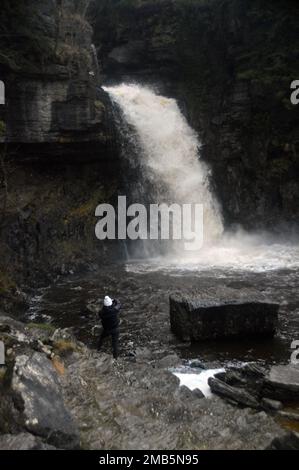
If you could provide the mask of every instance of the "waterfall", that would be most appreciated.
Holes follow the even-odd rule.
[[[133,202],[142,203],[151,201],[158,204],[162,202],[181,204],[203,204],[203,224],[204,246],[210,245],[220,237],[223,231],[221,212],[218,204],[209,186],[210,174],[209,168],[200,158],[200,145],[196,133],[191,129],[179,108],[175,100],[158,95],[150,89],[136,84],[122,84],[117,86],[103,88],[109,93],[112,101],[120,108],[127,125],[126,132],[130,134],[128,141],[133,139],[135,147],[135,155],[129,155],[131,149],[127,149],[126,156],[131,165],[139,167],[139,177],[142,183],[138,185],[137,195],[135,190],[134,197],[139,199]],[[134,161],[138,157],[138,162]]]

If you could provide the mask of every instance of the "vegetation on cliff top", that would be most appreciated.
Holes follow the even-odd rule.
[[[0,30],[1,41],[0,46],[0,66],[13,71],[40,72],[40,67],[54,64],[74,66],[81,65],[86,67],[89,63],[90,58],[84,47],[88,41],[84,41],[84,37],[90,36],[92,31],[85,17],[90,0],[75,0],[71,2],[60,0],[43,4],[39,2],[24,0],[2,0]]]
[[[51,60],[53,53],[51,46],[51,37],[40,30],[40,20],[37,8],[32,9],[32,5],[25,0],[2,0],[1,5],[1,21],[0,32],[1,36],[0,53],[0,63],[12,70],[18,70],[24,66],[32,66],[32,63],[40,62],[43,60]]]

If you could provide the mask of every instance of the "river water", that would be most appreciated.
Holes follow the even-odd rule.
[[[299,270],[295,267],[260,270],[262,268],[242,270],[220,267],[211,269],[188,266],[161,265],[149,261],[145,263],[132,262],[126,265],[112,265],[104,270],[81,277],[75,275],[63,278],[47,288],[39,289],[32,297],[30,307],[25,316],[27,322],[48,322],[60,327],[71,327],[78,338],[92,347],[96,347],[97,331],[94,326],[100,324],[97,315],[88,309],[88,305],[95,304],[100,307],[104,295],[108,294],[121,300],[123,307],[121,330],[121,348],[124,355],[138,348],[148,348],[163,355],[174,352],[186,359],[196,358],[210,363],[217,368],[233,361],[258,361],[270,363],[285,363],[289,361],[291,353],[291,342],[299,337]],[[177,290],[192,289],[204,289],[211,286],[222,288],[226,287],[238,289],[251,288],[270,300],[280,303],[279,328],[274,339],[264,340],[252,339],[214,341],[200,344],[182,343],[171,334],[169,320],[169,294]]]

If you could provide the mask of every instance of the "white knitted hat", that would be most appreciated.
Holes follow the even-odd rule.
[[[109,296],[105,296],[104,301],[104,306],[107,306],[108,307],[112,305],[112,300]]]

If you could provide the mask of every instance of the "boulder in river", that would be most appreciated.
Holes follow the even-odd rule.
[[[272,337],[275,333],[278,321],[278,315],[279,305],[274,303],[269,302],[264,299],[258,301],[257,296],[245,297],[238,296],[236,292],[232,293],[233,289],[228,289],[227,295],[217,296],[217,292],[212,295],[212,293],[186,294],[177,293],[170,296],[170,322],[173,333],[181,339],[185,340],[198,341],[229,337],[246,337],[250,336],[259,337]]]

